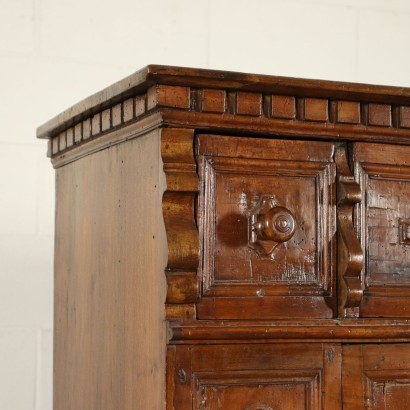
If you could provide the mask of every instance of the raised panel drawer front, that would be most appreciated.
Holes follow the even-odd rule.
[[[354,147],[354,158],[356,179],[360,183],[364,198],[359,208],[358,217],[358,225],[361,238],[362,247],[365,252],[365,265],[363,275],[364,296],[360,308],[360,316],[365,317],[410,317],[410,147],[379,144],[356,143]]]
[[[168,380],[173,389],[168,391],[167,410],[264,410],[281,409],[303,410],[328,409],[337,410],[341,408],[341,346],[336,344],[321,344],[283,344],[263,345],[259,344],[247,345],[185,346],[174,346],[168,348]]]
[[[359,410],[363,409],[376,410],[384,409],[393,410],[409,409],[410,403],[410,345],[405,344],[379,345],[348,345],[343,347],[342,381],[343,387],[343,409],[350,410]]]
[[[232,318],[332,317],[335,313],[335,239],[335,180],[334,145],[326,142],[281,140],[205,135],[198,135],[197,142],[199,171],[202,183],[200,195],[199,215],[200,241],[202,245],[202,297],[197,306],[197,314],[199,319]]]

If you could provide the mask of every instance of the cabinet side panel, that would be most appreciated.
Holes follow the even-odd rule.
[[[162,209],[162,197],[165,187],[160,151],[160,131],[156,130],[145,135],[95,153],[63,167],[57,170],[56,250],[55,259],[55,335],[54,358],[54,410],[71,409],[159,409],[165,406],[165,336],[164,303],[166,293],[164,271],[167,255]]]

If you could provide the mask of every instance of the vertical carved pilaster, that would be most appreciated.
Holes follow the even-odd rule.
[[[362,201],[362,196],[360,185],[354,181],[354,177],[351,172],[348,163],[348,158],[345,146],[341,146],[336,149],[335,158],[338,176],[337,181],[337,211],[338,233],[338,306],[339,316],[344,317],[358,317],[359,313],[359,308],[363,295],[363,289],[361,281],[361,273],[363,266],[363,253],[354,227],[353,216],[354,206]]]
[[[167,280],[166,317],[171,319],[195,318],[195,303],[199,296],[199,286],[197,272],[199,261],[199,243],[195,209],[198,191],[198,182],[197,167],[194,155],[194,131],[190,129],[166,128],[162,130],[161,143],[161,150],[167,185],[167,189],[163,197],[163,212],[168,244],[168,263],[165,271]]]

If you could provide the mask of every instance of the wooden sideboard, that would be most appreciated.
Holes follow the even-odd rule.
[[[149,66],[77,104],[37,129],[37,137],[48,139],[48,154],[56,171],[54,410],[150,410],[407,409],[410,404],[410,89],[161,66]]]

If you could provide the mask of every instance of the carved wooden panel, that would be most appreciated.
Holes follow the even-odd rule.
[[[355,173],[364,193],[364,200],[361,205],[358,217],[358,222],[362,243],[362,247],[365,251],[365,268],[363,274],[364,298],[360,308],[360,315],[368,317],[374,316],[387,317],[410,317],[410,248],[408,238],[408,231],[410,215],[410,147],[357,143],[354,148]]]
[[[320,370],[310,370],[288,371],[284,370],[274,371],[264,371],[263,374],[257,370],[243,372],[239,371],[212,373],[200,373],[194,375],[195,392],[194,397],[194,409],[213,409],[224,408],[232,410],[250,410],[289,409],[310,409],[321,408],[318,406],[320,391]]]
[[[195,318],[195,302],[199,295],[199,286],[197,274],[199,255],[198,232],[197,228],[195,210],[198,187],[198,177],[196,171],[196,165],[193,146],[194,140],[193,130],[187,129],[170,128],[161,130],[161,152],[167,185],[167,189],[163,197],[163,213],[167,236],[168,260],[166,270],[167,285],[166,314],[167,319],[182,318]]]
[[[410,126],[410,116],[409,91],[401,88],[364,85],[245,74],[161,66],[148,66],[121,81],[75,105],[39,128],[37,133],[40,138],[50,138],[48,152],[55,164],[67,163],[67,153],[71,161],[76,157],[75,153],[84,153],[84,143],[90,140],[101,149],[107,146],[107,133],[139,121],[146,128],[149,116],[151,121],[160,121],[166,126],[216,130],[230,132],[234,129],[275,137],[279,135],[312,139],[325,138],[379,142],[399,142],[409,145],[408,130]]]
[[[386,409],[408,409],[410,401],[410,345],[385,345],[350,345],[343,347],[343,408],[348,410],[365,409],[373,410]]]
[[[359,313],[359,306],[362,300],[363,294],[363,288],[361,278],[361,274],[363,266],[363,253],[354,226],[353,218],[355,205],[361,202],[363,198],[360,186],[355,180],[349,165],[349,161],[346,146],[340,146],[336,148],[335,159],[337,166],[337,215],[338,224],[337,228],[338,240],[337,258],[338,282],[338,308],[339,316],[344,317],[357,317]]]
[[[340,409],[341,393],[340,394],[341,349],[340,345],[322,344],[290,344],[262,345],[244,345],[196,346],[192,347],[184,346],[168,347],[168,378],[174,389],[168,392],[167,410],[215,410],[219,409],[240,410],[252,410],[321,409],[326,408],[334,410]]]
[[[332,157],[333,145],[329,143],[307,143],[296,141],[268,140],[213,136],[199,136],[200,173],[203,181],[200,206],[203,250],[202,293],[205,298],[200,302],[199,317],[244,317],[276,317],[294,315],[332,316],[333,312],[329,305],[318,307],[322,298],[334,296],[333,282],[334,262],[333,234],[335,229],[334,198],[335,168]],[[227,312],[234,296],[249,298],[241,300],[241,306],[246,306],[246,313],[239,308],[231,313]],[[306,306],[306,310],[292,310],[299,302]],[[308,297],[313,299],[293,299],[291,297]],[[274,296],[280,297],[274,306]],[[211,298],[220,298],[210,302]],[[224,303],[227,309],[221,308]]]
[[[410,89],[274,77],[181,68],[150,66],[77,104],[38,129],[38,137],[49,139],[48,152],[58,173],[56,281],[56,378],[54,399],[56,406],[78,409],[89,407],[163,409],[165,386],[168,410],[214,410],[341,409],[364,409],[408,409],[410,397]],[[167,350],[166,384],[164,356]]]

